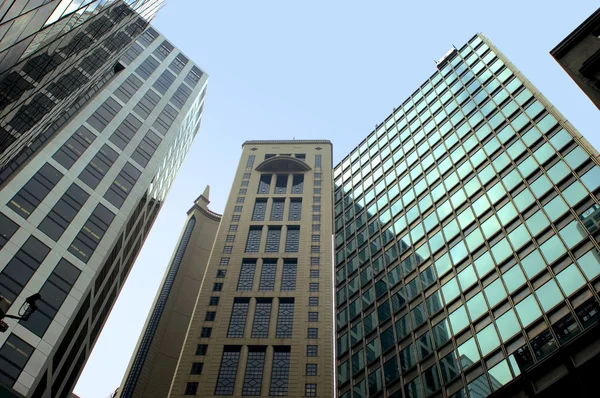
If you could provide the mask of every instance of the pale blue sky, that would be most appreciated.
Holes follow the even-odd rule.
[[[226,1],[169,0],[154,22],[155,27],[210,75],[202,127],[99,339],[75,390],[83,398],[104,398],[119,385],[181,230],[186,212],[207,184],[211,185],[211,209],[221,213],[227,198],[243,140],[251,139],[327,138],[333,142],[335,163],[346,155],[435,71],[435,62],[454,45],[460,47],[477,32],[482,32],[510,59],[592,144],[600,148],[600,113],[549,55],[549,51],[599,6],[597,0],[507,0],[500,2],[474,1],[451,2],[445,1]]]

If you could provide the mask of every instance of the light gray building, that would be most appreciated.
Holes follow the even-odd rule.
[[[126,52],[115,69],[118,73],[43,146],[0,187],[0,294],[13,302],[10,312],[15,312],[27,297],[38,291],[41,295],[40,308],[27,322],[8,320],[9,330],[0,335],[0,384],[29,397],[64,397],[69,396],[170,187],[199,129],[208,76],[195,65],[154,29],[148,28]]]

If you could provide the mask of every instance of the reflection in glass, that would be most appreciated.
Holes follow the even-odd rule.
[[[517,304],[515,308],[524,327],[528,326],[535,320],[542,315],[541,311],[533,295],[529,295],[527,298]]]
[[[575,264],[571,264],[557,275],[556,278],[566,296],[569,296],[585,284],[585,280],[579,270]]]
[[[554,279],[550,279],[550,280],[536,290],[535,294],[542,305],[542,308],[547,312],[553,307],[557,304],[564,300],[559,288]]]
[[[503,360],[495,366],[489,370],[490,379],[493,391],[495,391],[512,380],[513,377],[509,368],[507,361]]]
[[[503,342],[505,342],[521,330],[518,320],[513,309],[511,309],[497,319],[496,322],[501,337]]]
[[[571,313],[570,313],[558,321],[552,326],[553,330],[557,337],[560,344],[564,344],[568,342],[580,332],[580,329],[575,319]]]
[[[458,348],[459,359],[462,369],[465,370],[476,362],[481,358],[474,338],[472,337],[460,346]]]
[[[471,398],[484,398],[491,394],[491,390],[489,385],[485,373],[470,383],[468,385],[469,394]]]
[[[546,330],[540,334],[532,339],[530,343],[535,356],[539,361],[548,355],[553,351],[556,350],[557,346],[556,342],[550,330]]]

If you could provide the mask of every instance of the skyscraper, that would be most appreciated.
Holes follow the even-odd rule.
[[[193,395],[205,397],[216,396],[333,396],[333,314],[331,254],[332,208],[332,149],[330,141],[312,140],[289,140],[285,141],[248,141],[243,144],[241,158],[216,238],[170,391],[170,397]]]
[[[120,0],[56,0],[41,1],[15,0],[0,3],[0,84],[0,184],[4,181],[39,148],[56,134],[74,114],[122,68],[117,62],[126,47],[140,35],[161,5],[163,0],[124,1]]]
[[[173,181],[199,129],[208,76],[154,29],[149,28],[127,50],[119,62],[119,72],[88,100],[64,126],[2,185],[0,194],[0,294],[13,301],[13,311],[19,308],[25,298],[39,291],[41,295],[40,309],[26,322],[7,321],[10,330],[0,335],[0,383],[30,397],[65,397],[70,393]]]
[[[195,202],[193,206],[188,212],[188,217],[157,296],[119,389],[119,397],[128,397],[160,398],[167,397],[194,308],[219,224],[221,217],[208,209],[209,199],[209,186]]]
[[[437,64],[438,70],[334,169],[335,266],[337,391],[340,397],[485,397],[496,392],[496,396],[595,396],[598,386],[591,386],[599,361],[598,338],[600,256],[598,238],[600,172],[598,153],[483,35],[477,35],[460,49],[453,48]]]
[[[600,9],[598,9],[555,47],[550,53],[594,104],[600,109]]]

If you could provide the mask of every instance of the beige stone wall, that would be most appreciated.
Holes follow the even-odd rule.
[[[291,354],[289,380],[287,397],[303,397],[306,383],[317,383],[317,397],[333,397],[333,309],[331,252],[332,218],[332,148],[328,141],[251,141],[244,144],[242,154],[204,280],[170,392],[170,397],[183,397],[188,382],[199,382],[197,396],[208,397],[213,396],[219,373],[224,346],[241,346],[233,396],[241,396],[249,346],[266,346],[265,365],[263,371],[261,396],[269,396],[273,351],[273,346],[289,346]],[[256,195],[261,172],[254,169],[265,159],[265,154],[306,154],[306,162],[311,168],[304,173],[304,186],[302,195],[290,194],[292,180],[290,176],[286,194],[274,194],[275,176],[268,195]],[[244,253],[250,225],[278,226],[300,225],[300,248],[298,253],[283,253],[285,245],[285,226],[282,230],[279,254],[264,253],[267,231],[266,226],[263,230],[259,253]],[[293,297],[295,301],[292,339],[275,339],[278,305],[278,298]],[[273,298],[268,338],[251,338],[256,298]],[[251,298],[243,338],[227,338],[233,302],[236,297]],[[274,291],[258,292],[262,263],[264,257],[279,257]],[[291,292],[280,292],[283,258],[298,258],[296,290]],[[236,291],[243,258],[258,258],[252,291]],[[273,197],[286,198],[283,222],[268,221]],[[265,221],[250,221],[256,197],[269,197]],[[287,221],[291,197],[302,198],[302,221]],[[307,339],[308,311],[319,311],[319,322],[311,322],[310,327],[318,327],[318,339]],[[305,363],[314,363],[318,365],[318,376],[305,376]],[[311,253],[312,234],[320,234],[320,253]],[[315,172],[321,173],[321,195],[313,194]],[[203,363],[202,375],[189,375],[193,361]],[[308,344],[318,345],[318,356],[308,358],[306,354]],[[207,356],[195,356],[197,344],[208,344]],[[312,214],[319,214],[320,231],[312,231]],[[232,222],[234,207],[243,205],[239,222]],[[199,338],[202,327],[212,327],[211,338]],[[314,196],[320,197],[320,213],[312,213]],[[308,296],[319,297],[319,307],[308,307]],[[206,311],[217,311],[214,323],[205,321]],[[322,168],[315,170],[315,154],[322,154]],[[319,282],[319,292],[309,292],[309,282]],[[218,307],[208,305],[211,296],[219,296],[220,300]],[[223,291],[212,292],[214,282],[223,282]],[[311,256],[319,256],[321,265],[310,266]],[[310,269],[319,269],[319,278],[310,280]],[[256,157],[252,168],[245,168],[250,154]],[[226,278],[215,278],[219,269],[227,269]],[[247,187],[242,186],[244,173],[251,173]],[[229,257],[229,266],[219,265],[221,257]],[[232,243],[226,243],[226,236],[234,234],[236,240]],[[223,254],[224,246],[233,246],[231,254]],[[238,224],[237,232],[229,232],[230,224]],[[247,188],[246,195],[239,194],[240,188]],[[237,197],[244,197],[244,203],[236,203]]]

